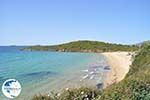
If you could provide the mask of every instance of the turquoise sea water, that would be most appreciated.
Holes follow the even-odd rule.
[[[23,51],[18,50],[23,47],[2,47],[1,45],[0,50],[0,85],[2,86],[3,82],[7,79],[14,78],[18,80],[21,84],[22,88],[21,94],[15,99],[18,100],[25,100],[30,99],[33,95],[38,94],[49,94],[51,90],[52,91],[61,91],[62,89],[74,87],[95,85],[99,83],[103,80],[105,72],[104,67],[108,66],[106,58],[102,55],[94,53],[81,53],[61,52],[57,52],[35,51],[31,52]],[[7,98],[0,91],[0,100],[7,100]]]

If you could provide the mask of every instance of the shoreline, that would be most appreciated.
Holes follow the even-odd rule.
[[[105,52],[107,53],[102,53],[108,60],[109,65],[110,63],[111,68],[110,73],[109,71],[106,75],[106,79],[104,81],[104,88],[105,88],[115,83],[117,83],[124,79],[124,78],[129,71],[131,63],[132,63],[131,60],[131,54],[129,55],[130,52]]]

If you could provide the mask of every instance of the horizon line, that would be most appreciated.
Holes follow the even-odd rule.
[[[79,40],[74,40],[66,42],[59,43],[53,44],[48,43],[46,44],[37,44],[39,43],[35,44],[10,44],[2,45],[4,44],[0,45],[1,46],[37,46],[35,45],[46,46],[57,45],[64,44],[72,42],[81,41],[94,41],[108,43],[112,44],[116,44],[129,45],[133,45],[141,43],[146,41],[150,41],[150,40],[146,40],[134,43],[121,43],[117,42],[119,43],[115,42],[112,42],[108,41],[110,42],[106,41],[92,40],[82,39],[84,40],[81,39]]]

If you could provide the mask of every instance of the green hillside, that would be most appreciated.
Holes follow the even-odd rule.
[[[54,51],[69,52],[107,52],[111,51],[109,52],[114,51],[133,51],[137,50],[137,46],[132,45],[128,45],[114,44],[107,43],[95,41],[74,41],[76,42],[72,42],[58,45],[48,46],[33,46],[26,48],[22,49],[25,50],[32,51],[36,50],[49,51]]]

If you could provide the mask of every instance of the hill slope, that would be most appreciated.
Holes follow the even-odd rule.
[[[117,84],[115,84],[111,86],[104,90],[104,91],[101,98],[103,100],[150,100],[150,68],[150,45],[145,45],[137,54],[134,58],[134,60],[131,66],[130,65],[130,70],[128,74],[127,75],[124,80]]]

